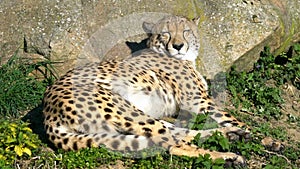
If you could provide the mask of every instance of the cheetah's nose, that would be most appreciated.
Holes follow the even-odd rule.
[[[179,51],[183,46],[185,44],[182,43],[180,44],[172,44],[173,48]]]

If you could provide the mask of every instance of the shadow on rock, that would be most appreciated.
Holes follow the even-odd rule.
[[[148,48],[147,45],[148,38],[145,39],[138,43],[136,42],[131,42],[127,41],[125,42],[128,47],[131,51],[131,53],[134,53],[142,50]]]

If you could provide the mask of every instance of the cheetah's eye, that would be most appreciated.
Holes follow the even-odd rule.
[[[189,35],[191,32],[191,30],[189,29],[187,29],[183,31],[184,36],[185,35]]]

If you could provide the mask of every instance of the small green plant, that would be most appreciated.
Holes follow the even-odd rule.
[[[188,124],[188,128],[195,130],[202,130],[216,128],[218,127],[218,124],[206,114],[199,114],[191,113],[192,117]]]
[[[211,156],[207,154],[203,156],[200,156],[194,160],[193,164],[193,168],[198,169],[204,169],[202,168],[211,169],[209,168],[214,169],[223,169],[224,167],[225,161],[222,159],[217,159],[213,161],[210,157]]]
[[[228,74],[227,78],[228,88],[231,94],[236,107],[243,106],[244,111],[256,112],[257,115],[260,115],[266,118],[272,118],[278,119],[282,114],[280,108],[280,106],[283,102],[280,89],[272,84],[272,80],[274,73],[273,68],[275,68],[275,57],[269,52],[269,48],[265,48],[261,55],[260,59],[255,63],[253,71],[249,72],[237,72],[234,67],[231,70]]]
[[[295,86],[299,91],[300,89],[300,44],[296,44],[289,49],[290,53],[293,53],[294,51],[294,54],[290,54],[284,53],[280,55],[275,58],[275,61],[273,77],[276,81],[278,85],[281,85],[285,83],[290,83]]]
[[[55,77],[53,73],[53,69],[47,67],[51,62],[45,61],[35,63],[31,63],[27,60],[22,59],[16,54],[10,58],[7,63],[2,65],[0,68],[0,115],[6,116],[17,117],[20,112],[34,107],[41,103],[45,89],[48,84],[52,83]],[[52,72],[44,81],[38,80],[31,73],[35,70],[41,71],[43,66],[44,71],[45,70]]]
[[[82,149],[78,151],[73,151],[65,152],[59,151],[62,155],[61,161],[61,165],[65,168],[94,168],[100,165],[108,164],[114,164],[114,162],[122,157],[120,153],[116,153],[112,152],[105,148],[101,147],[97,148],[90,148]]]
[[[212,150],[217,151],[228,151],[229,149],[229,143],[228,139],[223,136],[222,133],[218,132],[214,132],[211,136],[205,139],[204,141],[200,139],[200,134],[196,135],[192,143],[200,147],[204,147],[203,148]]]
[[[16,157],[18,159],[22,157],[29,157],[33,154],[31,153],[36,150],[41,144],[40,140],[39,140],[37,135],[32,133],[32,130],[27,126],[30,124],[20,121],[22,120],[10,121],[2,119],[0,121],[0,164],[4,164],[7,165],[11,164],[15,161]]]
[[[266,86],[267,81],[271,79],[266,77],[265,77],[263,73],[259,71],[260,72],[252,72],[248,74],[244,72],[239,73],[233,68],[230,72],[227,80],[228,84],[228,88],[233,97],[233,101],[237,109],[241,104],[243,110],[251,112],[256,112],[257,115],[263,116],[267,118],[273,117],[277,119],[282,115],[280,109],[279,104],[283,102],[281,98],[281,93],[279,89],[271,86]]]
[[[136,159],[130,162],[129,161],[125,161],[125,164],[129,167],[133,169],[146,168],[169,168],[169,163],[165,161],[165,158],[168,156],[162,156],[164,155],[156,154],[158,155],[147,157],[149,158]]]
[[[292,49],[296,53],[290,57],[285,53],[284,53],[276,57],[270,53],[270,49],[267,47],[261,52],[261,56],[259,60],[254,64],[254,69],[250,72],[240,72],[236,71],[234,67],[231,70],[227,75],[227,79],[228,89],[232,95],[233,101],[236,107],[242,106],[245,111],[254,112],[258,115],[262,116],[266,118],[271,118],[279,119],[282,114],[280,105],[283,103],[282,95],[279,86],[285,83],[291,83],[300,90],[300,44],[295,44]]]

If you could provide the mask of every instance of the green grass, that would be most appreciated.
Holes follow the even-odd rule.
[[[10,58],[6,64],[1,65],[0,70],[0,85],[1,83],[0,92],[0,115],[6,117],[18,117],[20,112],[31,109],[35,107],[41,103],[46,86],[54,80],[53,75],[48,78],[41,80],[37,80],[36,77],[29,75],[34,71],[41,71],[46,74],[46,71],[42,71],[42,66],[45,70],[49,70],[53,72],[50,65],[50,69],[46,66],[51,64],[46,61],[36,63],[32,63],[28,60],[22,59],[16,54]]]
[[[61,150],[49,151],[46,145],[40,141],[39,137],[31,131],[28,123],[19,120],[22,116],[24,111],[31,110],[41,104],[43,95],[47,85],[51,84],[56,77],[50,61],[31,63],[27,60],[23,60],[16,54],[5,64],[0,69],[0,112],[3,118],[0,121],[0,168],[101,168],[104,166],[111,166],[114,168],[121,165],[127,168],[157,168],[161,169],[176,168],[223,168],[225,161],[221,160],[212,161],[208,155],[200,156],[196,158],[172,156],[162,150],[147,158],[145,154],[154,152],[147,150],[141,152],[145,157],[140,159],[130,158],[130,155],[124,156],[119,153],[108,151],[105,147],[84,149],[82,150],[65,152]],[[262,52],[260,58],[255,64],[252,71],[248,72],[237,72],[234,67],[228,73],[218,74],[215,78],[215,83],[210,86],[214,91],[223,92],[222,86],[227,85],[227,92],[230,94],[231,102],[235,107],[235,109],[229,109],[230,112],[248,124],[252,129],[253,138],[250,142],[239,141],[231,143],[219,133],[215,133],[203,142],[196,141],[198,136],[194,139],[193,143],[200,147],[213,150],[222,151],[231,151],[242,155],[249,160],[254,159],[259,159],[265,168],[299,168],[300,146],[300,142],[293,140],[289,141],[284,151],[270,153],[261,145],[260,140],[267,136],[282,141],[288,140],[290,137],[283,126],[278,126],[274,127],[273,122],[280,120],[281,122],[299,129],[300,125],[299,121],[300,117],[296,114],[284,114],[281,105],[285,103],[281,86],[287,83],[293,85],[298,91],[300,88],[300,44],[295,44],[290,51],[279,56],[273,56],[266,47]],[[191,128],[195,129],[208,128],[212,128],[216,125],[214,123],[207,125],[207,115],[198,115],[187,125]],[[45,76],[43,80],[37,78],[32,72],[39,72],[39,74]],[[250,112],[253,114],[242,113],[237,110],[244,112]],[[281,119],[286,116],[285,121]]]

